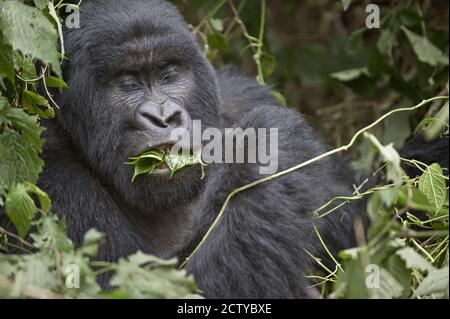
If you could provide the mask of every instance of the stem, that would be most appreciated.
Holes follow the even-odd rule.
[[[218,12],[227,1],[228,0],[222,0],[216,4],[206,15],[200,22],[193,30],[192,32],[195,34],[197,34],[200,30],[203,25]]]
[[[356,133],[350,141],[349,143],[338,148],[329,151],[323,154],[285,170],[279,172],[275,174],[255,181],[251,183],[238,188],[232,191],[227,197],[219,213],[206,233],[194,250],[182,263],[179,268],[183,269],[189,261],[199,250],[213,232],[220,220],[232,198],[239,193],[255,187],[259,185],[289,174],[323,159],[342,152],[346,151],[353,146],[359,137],[365,132],[376,126],[392,115],[398,113],[412,111],[416,110],[434,101],[439,100],[449,99],[449,96],[438,96],[423,101],[420,103],[412,107],[395,109],[387,113],[371,124],[363,128]]]

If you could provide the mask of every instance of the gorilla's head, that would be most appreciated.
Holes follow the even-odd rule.
[[[95,173],[127,201],[142,211],[160,211],[172,207],[186,205],[189,200],[198,193],[202,183],[199,167],[185,168],[171,179],[166,174],[141,176],[131,183],[133,168],[123,164],[131,157],[165,144],[171,144],[170,133],[175,128],[191,128],[191,120],[201,120],[203,129],[218,126],[219,95],[214,71],[203,55],[183,19],[172,5],[163,0],[85,0],[80,7],[81,28],[65,31],[65,48],[69,61],[64,64],[64,75],[70,87],[57,98],[61,108],[57,116],[58,122],[68,134],[91,169]]]

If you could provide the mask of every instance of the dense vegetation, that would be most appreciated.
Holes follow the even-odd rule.
[[[325,298],[448,298],[449,280],[449,235],[448,172],[437,164],[430,165],[400,157],[398,151],[414,131],[430,141],[448,134],[448,1],[409,1],[381,2],[380,28],[369,29],[364,25],[366,4],[362,1],[230,1],[180,0],[174,1],[193,24],[192,31],[202,43],[205,54],[216,67],[228,63],[238,64],[263,85],[271,85],[274,94],[282,103],[299,109],[339,152],[347,151],[354,168],[362,174],[372,173],[380,177],[382,184],[363,193],[358,192],[363,185],[355,185],[354,198],[335,197],[314,212],[315,219],[333,213],[334,209],[358,200],[368,199],[367,211],[372,225],[367,235],[357,223],[359,246],[333,257],[337,265],[331,269],[311,254],[318,267],[310,276]],[[35,185],[44,165],[40,157],[43,144],[39,119],[52,119],[57,107],[50,92],[68,87],[62,78],[60,63],[65,59],[61,15],[75,5],[57,0],[0,0],[0,202],[10,222],[0,227],[0,297],[62,298],[67,297],[148,298],[197,297],[199,293],[192,279],[182,270],[175,270],[176,260],[166,261],[139,252],[115,264],[90,261],[104,236],[93,229],[86,233],[83,246],[76,248],[66,235],[64,220],[60,221],[51,213],[51,199]],[[115,290],[103,294],[94,280],[97,275],[110,271],[114,272],[111,283]],[[401,164],[413,165],[422,172],[420,176],[407,176]],[[317,238],[326,249],[327,244],[318,231]],[[295,18],[295,23],[286,23],[286,16]],[[424,218],[418,219],[413,211],[424,213]]]

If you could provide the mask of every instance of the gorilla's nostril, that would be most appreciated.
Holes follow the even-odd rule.
[[[175,126],[177,126],[181,124],[181,113],[179,110],[168,117],[165,121],[168,125]]]
[[[135,117],[136,123],[136,127],[142,130],[154,131],[160,133],[164,132],[166,133],[175,128],[189,128],[190,118],[189,114],[186,110],[176,103],[166,103],[162,106],[151,102],[147,102],[138,108]]]
[[[167,128],[168,126],[164,120],[152,114],[146,113],[141,113],[143,117],[153,124],[155,126],[162,128]]]

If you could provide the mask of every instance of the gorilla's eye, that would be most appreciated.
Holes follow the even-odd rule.
[[[176,81],[178,73],[179,67],[177,64],[169,62],[170,63],[165,63],[158,65],[159,71],[159,77],[162,82],[167,83]]]
[[[126,90],[136,90],[142,87],[139,81],[135,77],[131,76],[122,76],[119,80],[119,85],[121,89]]]
[[[165,61],[158,63],[158,65],[157,66],[161,73],[162,72],[168,72],[176,70],[178,63],[175,61]]]

